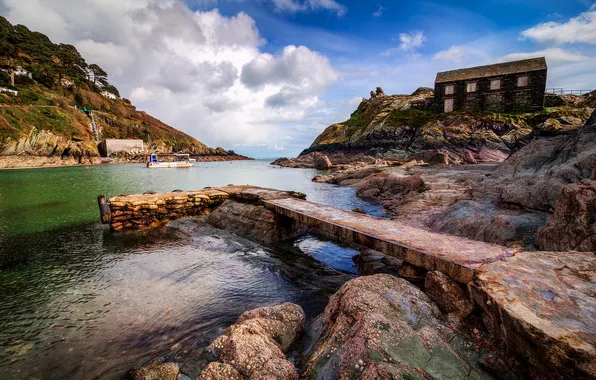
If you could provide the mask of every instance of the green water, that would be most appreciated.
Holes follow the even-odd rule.
[[[265,247],[216,229],[191,223],[180,223],[158,231],[112,234],[107,226],[100,224],[96,198],[98,194],[113,195],[154,191],[187,190],[231,184],[248,184],[305,192],[310,200],[347,209],[358,207],[378,215],[380,208],[359,200],[352,189],[313,183],[314,170],[273,168],[263,161],[199,164],[193,169],[148,169],[141,165],[121,165],[0,171],[0,379],[118,379],[129,369],[160,357],[183,361],[190,349],[207,345],[245,310],[288,301],[300,304],[311,318],[321,312],[330,294],[355,273],[352,258],[357,252],[308,235],[279,247]]]

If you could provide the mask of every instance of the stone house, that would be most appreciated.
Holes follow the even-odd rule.
[[[545,57],[537,58],[448,71],[438,73],[435,82],[435,101],[439,112],[448,112],[460,110],[482,110],[498,112],[513,111],[528,111],[543,108],[547,77],[547,66]]]

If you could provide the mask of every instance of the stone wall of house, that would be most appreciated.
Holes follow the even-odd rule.
[[[483,110],[497,112],[528,111],[543,108],[546,86],[547,70],[524,73],[520,73],[493,77],[489,77],[458,81],[449,83],[435,83],[435,99],[438,112],[444,112],[444,100],[448,98],[454,98],[454,111],[463,110]],[[526,74],[529,78],[528,86],[522,87],[517,87],[517,78]],[[499,90],[490,90],[490,79],[501,79],[501,85]],[[466,86],[467,82],[477,82],[476,92],[466,93]],[[445,95],[445,87],[449,85],[454,85],[454,95]]]

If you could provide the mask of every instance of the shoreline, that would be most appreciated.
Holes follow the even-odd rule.
[[[0,156],[0,171],[5,170],[32,169],[57,168],[64,167],[83,167],[107,165],[126,164],[134,164],[145,163],[145,161],[133,159],[128,160],[115,157],[111,162],[93,162],[93,160],[105,160],[106,158],[97,156],[88,158],[88,162],[80,163],[77,158],[71,157],[64,159],[56,156],[14,155]],[[212,162],[241,161],[254,160],[253,158],[237,155],[232,156],[199,156],[193,157],[199,162]]]

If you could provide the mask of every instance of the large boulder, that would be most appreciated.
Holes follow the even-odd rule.
[[[561,190],[557,200],[555,212],[551,217],[547,225],[537,233],[537,241],[540,248],[544,250],[561,251],[581,251],[596,252],[596,181],[590,180],[585,180],[567,186]]]
[[[331,168],[332,164],[329,158],[325,155],[317,155],[316,159],[315,160],[315,168],[318,170],[327,170]]]
[[[435,302],[443,312],[447,314],[450,319],[457,323],[471,313],[473,306],[467,294],[462,287],[441,272],[437,271],[433,271],[428,273],[425,279],[424,288],[425,292],[433,302]]]
[[[483,377],[457,354],[448,342],[454,338],[453,332],[440,323],[440,311],[424,293],[405,280],[384,273],[372,276],[362,277],[349,281],[332,297],[324,312],[321,336],[309,356],[303,376],[312,379],[382,379],[399,378],[422,379],[458,379],[481,378]]]
[[[305,323],[305,314],[300,306],[289,303],[285,303],[277,306],[264,307],[246,312],[240,316],[237,322],[211,344],[210,348],[217,358],[217,362],[210,363],[201,373],[199,379],[268,379],[275,380],[298,379],[298,374],[293,364],[286,360],[285,353],[300,335]]]

